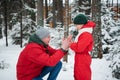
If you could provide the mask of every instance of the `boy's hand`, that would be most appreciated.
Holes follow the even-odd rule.
[[[72,41],[72,37],[74,36],[70,35],[67,37],[68,41],[72,42],[70,41]]]

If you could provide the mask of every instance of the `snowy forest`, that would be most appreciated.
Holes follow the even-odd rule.
[[[0,0],[0,80],[16,80],[16,64],[18,57],[20,53],[27,43],[30,35],[32,34],[39,28],[38,25],[47,28],[51,33],[51,40],[50,45],[54,47],[55,48],[59,48],[60,46],[61,38],[69,36],[67,35],[72,34],[76,36],[74,27],[73,20],[76,15],[80,13],[87,15],[88,18],[96,23],[96,26],[93,32],[95,43],[93,50],[91,53],[91,56],[93,61],[92,66],[91,65],[93,74],[92,76],[92,80],[120,80],[120,1],[118,0]],[[74,54],[71,50],[69,50],[69,54],[65,56],[62,60],[63,64],[63,67],[61,72],[58,78],[58,80],[74,80],[73,77],[73,67],[74,62],[73,58]],[[68,76],[68,78],[65,77]]]

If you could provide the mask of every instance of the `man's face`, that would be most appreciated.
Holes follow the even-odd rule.
[[[50,39],[50,35],[42,39],[43,42],[48,45],[50,41],[51,37]]]

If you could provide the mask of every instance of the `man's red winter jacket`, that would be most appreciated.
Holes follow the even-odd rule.
[[[17,67],[17,80],[31,80],[36,77],[40,75],[41,71],[42,70],[44,66],[55,66],[60,60],[64,55],[64,52],[61,50],[56,50],[52,48],[49,46],[46,48],[44,48],[44,46],[33,42],[31,43],[29,43],[21,53],[18,60]]]

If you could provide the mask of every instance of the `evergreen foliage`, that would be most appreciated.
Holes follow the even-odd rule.
[[[111,60],[111,62],[110,66],[112,70],[112,73],[113,77],[118,78],[116,79],[120,79],[120,20],[117,21],[113,20],[113,16],[114,12],[109,11],[111,10],[111,8],[107,8],[105,4],[103,4],[102,9],[103,14],[102,17],[102,37],[103,49],[103,53],[105,54],[109,54],[109,60]]]

